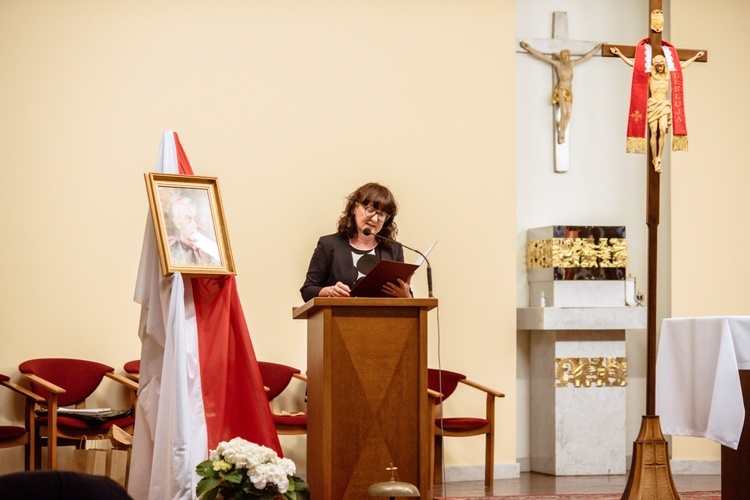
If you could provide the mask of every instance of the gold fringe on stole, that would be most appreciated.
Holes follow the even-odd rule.
[[[688,135],[674,135],[672,141],[672,151],[688,151]]]
[[[631,137],[627,137],[626,146],[626,153],[646,154],[646,138]]]

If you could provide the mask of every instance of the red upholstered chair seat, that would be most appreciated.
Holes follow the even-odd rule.
[[[488,420],[482,418],[460,417],[454,417],[450,418],[436,419],[436,426],[440,427],[442,423],[442,428],[447,431],[453,431],[458,432],[463,431],[480,429],[484,427],[489,423]]]
[[[67,428],[85,430],[90,430],[94,429],[101,430],[108,430],[114,425],[123,428],[133,426],[136,421],[130,416],[112,419],[97,425],[72,417],[65,416],[58,414],[57,419],[57,424],[58,428]],[[48,416],[37,416],[36,421],[37,425],[47,425],[48,421]]]
[[[276,424],[291,426],[306,426],[307,422],[307,414],[297,415],[283,415],[273,414],[273,419]]]
[[[24,427],[14,426],[0,426],[0,441],[11,440],[21,437],[26,435],[27,431]]]
[[[494,480],[494,408],[495,398],[504,396],[504,394],[480,385],[470,380],[463,374],[446,370],[428,369],[428,388],[435,393],[431,398],[431,402],[434,406],[435,419],[434,434],[435,438],[433,451],[434,459],[434,484],[442,484],[443,441],[444,437],[467,437],[481,435],[485,435],[485,487],[491,487]],[[442,403],[450,397],[458,388],[459,384],[471,387],[485,393],[486,401],[484,418],[471,416],[447,417],[443,415]]]

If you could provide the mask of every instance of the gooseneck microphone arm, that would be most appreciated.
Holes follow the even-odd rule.
[[[421,252],[402,243],[397,241],[380,235],[371,231],[370,228],[365,228],[362,233],[366,236],[373,235],[377,238],[382,240],[400,244],[401,246],[419,254],[425,261],[427,266],[426,265],[428,288],[428,297],[433,299],[432,280],[432,272],[430,263],[426,256]]]

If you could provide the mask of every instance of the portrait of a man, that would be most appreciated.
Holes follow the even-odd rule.
[[[165,225],[167,234],[171,265],[183,266],[217,267],[221,265],[221,259],[219,250],[216,240],[216,231],[213,223],[208,196],[205,190],[199,189],[159,187],[159,195],[163,208]]]

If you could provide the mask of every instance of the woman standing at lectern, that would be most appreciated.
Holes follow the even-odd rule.
[[[394,219],[397,214],[398,208],[395,198],[388,188],[378,183],[367,183],[349,195],[344,209],[337,222],[337,232],[320,238],[311,259],[304,284],[300,290],[303,300],[307,301],[315,297],[348,297],[355,283],[365,275],[382,259],[404,262],[403,247],[398,243],[376,238],[376,234],[392,240],[397,236],[397,226]],[[391,297],[411,297],[410,282],[399,279],[397,283],[387,283],[382,290]]]

